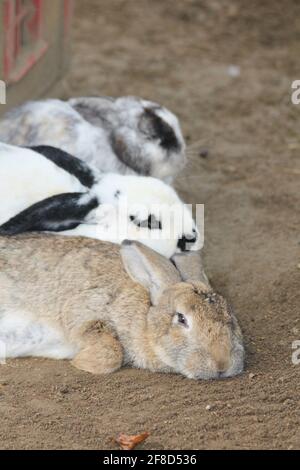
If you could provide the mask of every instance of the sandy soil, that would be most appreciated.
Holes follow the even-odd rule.
[[[208,272],[216,289],[226,295],[234,305],[245,335],[247,358],[246,370],[242,376],[225,381],[195,382],[178,376],[154,374],[126,368],[108,377],[97,377],[75,370],[66,362],[31,359],[11,361],[0,369],[0,448],[113,448],[110,438],[120,432],[134,433],[146,430],[152,434],[142,447],[148,449],[277,448],[300,448],[300,366],[292,365],[292,341],[300,340],[299,295],[300,268],[299,191],[300,165],[300,106],[291,105],[290,88],[292,80],[299,78],[300,5],[298,1],[254,0],[250,2],[205,0],[87,0],[76,4],[73,66],[69,78],[70,94],[141,95],[165,104],[179,114],[190,149],[191,158],[185,174],[178,178],[177,187],[186,201],[205,204],[206,218],[205,259]],[[230,64],[240,67],[240,76],[232,77],[228,72]]]

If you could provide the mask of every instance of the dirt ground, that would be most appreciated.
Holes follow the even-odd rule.
[[[140,95],[165,104],[179,115],[189,147],[190,162],[183,176],[179,176],[176,187],[188,202],[205,204],[205,261],[208,273],[216,289],[228,297],[234,306],[244,332],[247,354],[246,370],[242,376],[222,381],[192,381],[179,376],[156,374],[138,370],[124,369],[110,376],[96,377],[76,370],[67,363],[38,359],[14,360],[1,367],[0,390],[0,448],[89,448],[104,449],[115,448],[109,439],[120,432],[133,433],[148,431],[152,434],[141,449],[228,449],[265,448],[300,449],[300,367],[292,364],[292,342],[300,339],[300,268],[299,192],[300,169],[300,107],[290,103],[291,81],[300,78],[299,65],[300,43],[300,3],[296,0],[254,0],[250,2],[206,0],[77,0],[73,33],[74,39],[73,63],[69,78],[69,94]]]

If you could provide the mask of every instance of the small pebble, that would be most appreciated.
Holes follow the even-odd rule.
[[[236,172],[236,167],[232,165],[228,165],[226,168],[228,172],[232,173]]]
[[[256,375],[257,374],[251,373],[249,375],[249,379],[253,379]]]
[[[207,405],[205,409],[207,410],[205,411],[209,411],[213,408],[212,407],[211,405]]]
[[[240,67],[236,65],[230,65],[227,70],[228,75],[231,77],[236,78],[234,77],[239,77],[240,75]]]
[[[209,150],[207,148],[203,148],[199,150],[199,155],[200,157],[205,159],[206,158],[209,156]]]

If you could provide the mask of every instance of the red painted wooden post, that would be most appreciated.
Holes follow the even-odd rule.
[[[70,31],[71,21],[72,16],[74,7],[74,0],[64,0],[64,26],[65,38],[67,37]]]
[[[15,7],[14,0],[10,1],[11,0],[5,0],[4,5],[4,35],[5,39],[4,44],[4,79],[7,80],[13,63],[14,49],[14,31],[12,25],[14,22]]]
[[[44,4],[44,0],[26,0],[5,0],[3,5],[4,11],[4,62],[3,67],[5,80],[8,84],[18,82],[34,65],[46,52],[48,48],[48,44],[45,38]],[[65,37],[68,36],[73,8],[73,0],[63,0],[63,4],[64,8],[63,12],[64,16],[63,20]]]

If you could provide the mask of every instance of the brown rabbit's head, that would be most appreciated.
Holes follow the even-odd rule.
[[[195,379],[207,379],[229,377],[242,373],[244,360],[244,352],[242,334],[232,309],[224,298],[212,290],[202,269],[200,254],[195,252],[175,256],[172,262],[139,243],[133,242],[125,242],[120,250],[126,270],[131,277],[149,290],[152,305],[149,310],[147,320],[149,341],[154,352],[161,362],[170,370]]]

